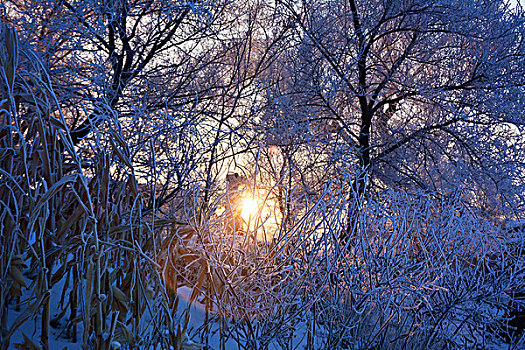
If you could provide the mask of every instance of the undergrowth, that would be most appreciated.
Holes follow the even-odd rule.
[[[231,221],[238,220],[235,210],[219,210],[230,199],[226,193],[218,194],[206,207],[199,205],[200,188],[187,189],[182,211],[166,213],[143,209],[144,195],[137,179],[126,139],[119,131],[118,120],[107,117],[99,133],[79,152],[71,141],[68,127],[42,62],[29,48],[21,47],[14,29],[2,28],[0,91],[0,245],[0,309],[2,349],[12,346],[11,337],[28,322],[39,321],[37,336],[23,333],[23,348],[51,348],[51,328],[61,329],[61,336],[86,348],[202,348],[206,344],[225,349],[233,345],[247,349],[283,348],[288,349],[484,348],[508,339],[518,345],[524,343],[508,324],[512,310],[520,309],[518,294],[524,290],[523,232],[510,232],[473,216],[462,203],[460,193],[439,201],[428,195],[385,191],[360,203],[353,231],[344,245],[338,239],[346,224],[350,197],[344,190],[350,184],[326,183],[323,193],[294,212],[285,225],[269,226],[261,222],[248,230],[232,229]],[[190,290],[187,302],[206,314],[202,327],[190,329],[191,312],[180,305],[180,290]],[[17,311],[17,317],[9,322],[9,313]]]

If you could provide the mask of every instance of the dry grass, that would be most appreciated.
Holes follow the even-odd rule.
[[[29,50],[19,48],[16,33],[8,27],[3,27],[1,80],[2,102],[0,117],[2,122],[0,134],[2,184],[0,188],[2,236],[1,281],[2,342],[6,348],[12,335],[20,325],[36,314],[41,315],[41,333],[39,342],[43,348],[49,348],[50,324],[62,323],[66,333],[75,342],[79,341],[97,348],[109,348],[113,340],[131,344],[139,344],[141,338],[140,319],[151,305],[151,288],[163,288],[154,268],[154,260],[148,252],[153,252],[155,233],[159,228],[146,216],[141,214],[141,199],[124,140],[114,132],[110,148],[96,151],[91,162],[86,165],[71,143],[69,132],[44,68],[37,57]],[[13,299],[25,309],[11,326],[7,329],[7,312]],[[57,315],[52,314],[49,303],[50,293],[59,293],[60,303]],[[114,179],[111,173],[112,166],[125,169],[128,175],[120,179]],[[29,288],[32,296],[27,300],[20,300],[24,288]],[[26,262],[30,263],[31,274],[24,276],[22,272]],[[175,341],[182,338],[173,331]],[[84,332],[76,339],[80,329]]]

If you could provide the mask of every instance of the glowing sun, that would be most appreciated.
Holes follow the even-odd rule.
[[[260,206],[257,200],[257,199],[251,197],[247,197],[242,200],[242,207],[241,216],[245,222],[252,220],[257,216],[259,209]]]

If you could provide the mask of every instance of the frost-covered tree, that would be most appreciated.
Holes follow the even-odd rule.
[[[157,207],[170,201],[185,189],[197,184],[209,189],[233,158],[232,145],[244,136],[238,116],[249,117],[254,78],[267,67],[269,45],[274,41],[269,35],[279,37],[279,33],[267,33],[258,31],[265,26],[261,21],[262,5],[255,3],[248,4],[226,1],[75,1],[36,1],[12,0],[7,3],[7,19],[16,26],[24,40],[30,41],[43,57],[71,130],[71,136],[75,145],[83,147],[88,156],[91,152],[82,139],[99,139],[102,147],[118,140],[111,130],[121,130],[125,138],[121,144],[125,158],[130,158],[136,175],[147,183]],[[204,201],[210,196],[206,190]]]
[[[525,57],[523,16],[521,12],[510,7],[507,1],[405,0],[399,1],[379,0],[317,1],[284,1],[282,7],[294,18],[296,59],[309,64],[293,72],[293,63],[288,64],[288,69],[310,83],[306,89],[294,88],[287,93],[296,100],[317,109],[317,120],[325,120],[330,135],[337,136],[348,145],[357,164],[352,185],[358,195],[365,193],[365,186],[390,187],[412,190],[419,189],[446,194],[458,188],[466,189],[465,197],[478,208],[493,215],[490,206],[498,207],[503,203],[514,208],[522,208],[523,175],[524,89]]]

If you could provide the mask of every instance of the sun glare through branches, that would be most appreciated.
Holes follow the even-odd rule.
[[[525,345],[525,16],[517,0],[247,0],[164,1],[160,0],[3,0],[0,13],[0,350],[13,349],[263,349],[523,349]]]

